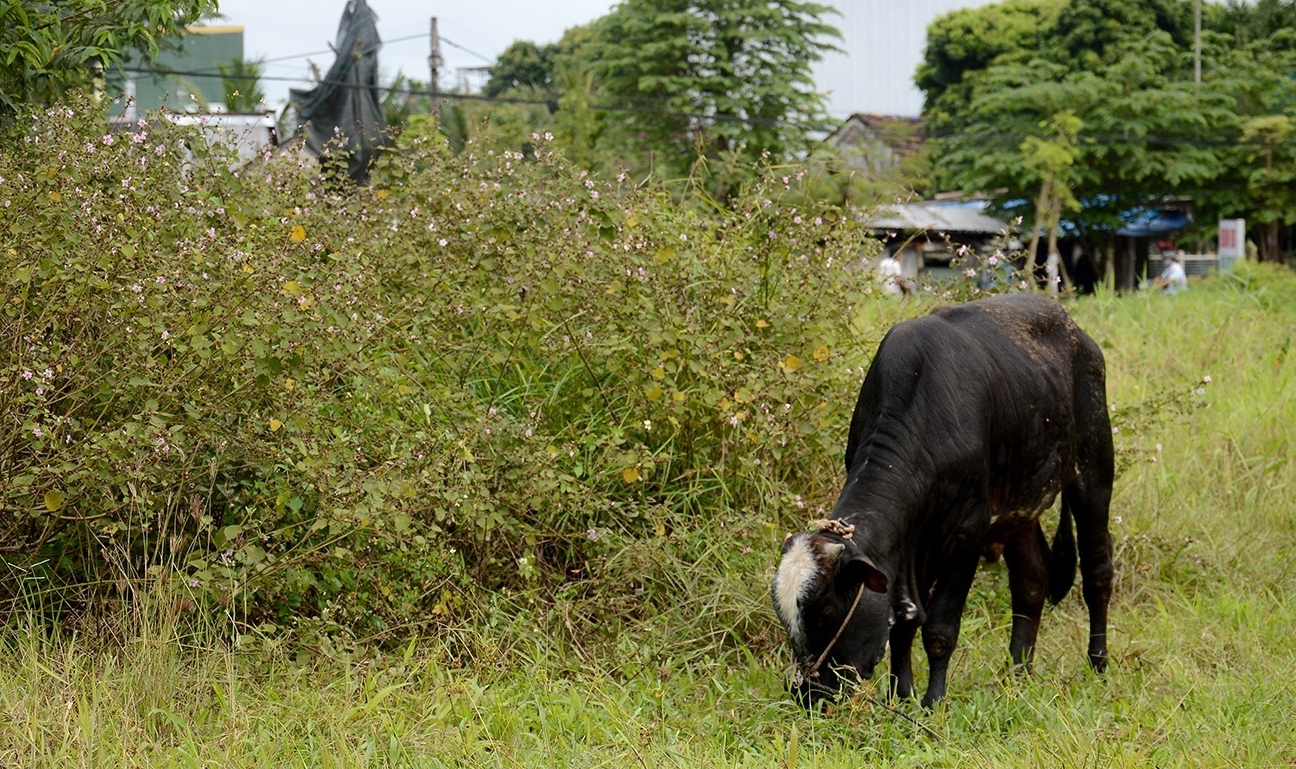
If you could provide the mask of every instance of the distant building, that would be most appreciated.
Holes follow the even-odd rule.
[[[922,145],[922,121],[916,118],[857,113],[851,115],[842,125],[826,138],[825,142],[836,150],[846,164],[867,178],[876,178],[898,167],[906,159],[917,155]]]
[[[241,165],[259,156],[264,150],[279,145],[274,111],[234,114],[225,111],[223,84],[219,68],[244,60],[244,28],[240,26],[189,26],[177,48],[164,49],[152,62],[136,57],[122,67],[120,89],[125,97],[110,108],[110,126],[114,131],[133,132],[139,119],[147,115],[154,119],[198,128],[208,143],[226,145],[238,153],[231,161]]]
[[[119,85],[127,98],[134,100],[129,105],[124,101],[114,112],[129,117],[164,108],[177,112],[210,111],[223,111],[224,94],[219,68],[244,59],[244,30],[242,26],[189,26],[178,48],[162,50],[154,61],[147,61],[136,56],[123,69],[124,82]]]
[[[825,15],[825,21],[841,30],[843,40],[836,42],[842,52],[829,54],[813,68],[816,88],[829,94],[828,113],[840,117],[859,112],[909,116],[920,115],[923,102],[922,92],[914,86],[914,75],[925,51],[927,26],[937,17],[953,10],[989,5],[993,0],[829,0],[840,15]]]
[[[1007,245],[1011,236],[1008,224],[986,213],[988,200],[959,200],[955,201],[923,201],[889,205],[867,213],[863,222],[884,243],[884,253],[900,262],[902,275],[913,280],[922,276],[924,280],[959,279],[966,276],[966,270],[973,268],[981,272],[986,260],[998,243]],[[993,275],[980,275],[982,283]]]

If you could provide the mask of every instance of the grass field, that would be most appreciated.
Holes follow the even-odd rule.
[[[766,593],[783,533],[764,526],[765,542],[746,554],[720,539],[712,552],[725,579],[696,578],[677,609],[629,624],[614,641],[581,642],[586,633],[573,615],[565,637],[537,631],[539,612],[563,611],[523,593],[501,594],[477,622],[382,654],[301,653],[262,638],[236,645],[171,624],[161,599],[108,627],[58,639],[10,628],[0,642],[0,766],[410,766],[415,767],[830,766],[1296,766],[1296,646],[1290,642],[1296,622],[1296,364],[1289,353],[1296,330],[1296,280],[1287,272],[1247,271],[1242,279],[1204,281],[1182,296],[1087,297],[1073,302],[1071,312],[1105,349],[1122,466],[1112,510],[1118,574],[1111,628],[1112,667],[1102,678],[1089,672],[1083,655],[1086,618],[1077,590],[1044,617],[1034,676],[1006,676],[1009,609],[1002,567],[987,566],[975,585],[950,673],[950,700],[930,713],[909,702],[883,705],[870,688],[825,712],[806,714],[783,691],[784,658]],[[755,626],[757,642],[736,643],[724,623]],[[849,408],[855,393],[842,393],[841,408]]]

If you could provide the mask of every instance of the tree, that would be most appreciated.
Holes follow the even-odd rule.
[[[1095,265],[1124,287],[1134,282],[1132,263],[1118,271],[1109,247],[1126,211],[1174,194],[1192,194],[1214,183],[1227,166],[1227,143],[1204,140],[1204,136],[1230,137],[1236,124],[1236,95],[1209,82],[1199,87],[1192,82],[1186,54],[1162,31],[1146,36],[1139,46],[1125,46],[1117,58],[1094,69],[1077,69],[1040,57],[1018,64],[999,64],[967,76],[972,97],[965,109],[949,120],[955,127],[940,143],[936,170],[946,185],[966,190],[1003,190],[1000,201],[1041,200],[1041,154],[1057,136],[1054,130],[1040,128],[1057,115],[1068,111],[1081,121],[1070,145],[1075,153],[1068,186],[1084,207],[1069,217],[1097,254],[1105,250],[1109,257]],[[1027,210],[1045,222],[1052,214],[1046,210]]]
[[[1071,0],[1062,6],[1052,27],[1044,38],[1045,50],[1060,60],[1085,69],[1093,69],[1122,55],[1131,44],[1158,30],[1169,34],[1176,47],[1186,50],[1193,44],[1193,28],[1192,3],[1187,0]]]
[[[1230,34],[1240,46],[1268,40],[1278,31],[1296,29],[1296,3],[1291,0],[1254,0],[1250,3],[1239,0],[1228,0],[1227,4],[1216,11],[1211,27]]]
[[[554,60],[559,48],[554,44],[541,46],[529,41],[519,40],[507,47],[489,68],[489,77],[481,93],[488,97],[497,97],[514,88],[525,87],[548,91],[554,78]]]
[[[151,60],[168,41],[178,40],[186,26],[217,11],[217,0],[81,0],[75,3],[51,3],[34,0],[0,0],[0,50],[3,62],[0,72],[0,120],[7,119],[25,106],[50,104],[73,90],[89,88],[109,68],[124,61],[129,52],[138,51]]]
[[[379,102],[385,123],[390,131],[398,131],[404,128],[412,116],[427,114],[431,111],[431,99],[429,83],[408,77],[399,71],[396,76],[383,91]]]
[[[1289,115],[1279,114],[1252,118],[1243,126],[1242,141],[1251,145],[1251,158],[1259,162],[1252,163],[1246,176],[1248,187],[1256,204],[1251,211],[1255,222],[1264,225],[1260,243],[1261,258],[1285,262],[1279,243],[1279,227],[1293,220],[1296,209],[1296,154],[1290,144],[1296,124]]]
[[[827,126],[823,96],[815,91],[810,67],[832,48],[837,31],[821,19],[832,10],[829,6],[796,0],[626,0],[595,22],[592,38],[576,54],[587,63],[599,87],[600,100],[617,108],[604,141],[623,142],[636,156],[635,161],[669,174],[686,174],[700,158],[713,165],[732,157],[782,160],[809,147],[810,132]],[[731,189],[732,180],[725,180],[719,187]]]
[[[1192,4],[1184,0],[1144,3],[1127,0],[1073,0],[1058,15],[1055,25],[1036,36],[1037,50],[1001,50],[986,67],[972,68],[983,59],[928,51],[927,61],[960,61],[968,66],[930,80],[926,115],[937,128],[936,172],[942,186],[978,191],[1001,190],[999,202],[1027,201],[1025,213],[1047,223],[1054,207],[1037,173],[1055,135],[1039,128],[1053,116],[1069,110],[1081,123],[1072,143],[1070,189],[1083,208],[1067,217],[1092,254],[1105,254],[1095,266],[1123,288],[1135,283],[1134,263],[1111,247],[1129,212],[1175,195],[1193,199],[1197,222],[1212,223],[1219,217],[1243,217],[1266,226],[1261,242],[1262,258],[1281,258],[1278,235],[1285,223],[1296,222],[1296,202],[1286,193],[1296,181],[1286,170],[1296,165],[1286,128],[1296,117],[1296,31],[1268,20],[1255,28],[1270,34],[1243,46],[1226,31],[1230,15],[1218,7],[1206,7],[1202,83],[1193,82],[1193,44],[1185,30]],[[943,45],[959,47],[954,28],[973,35],[983,27],[967,19],[955,26],[946,19]],[[1204,235],[1213,224],[1200,224],[1198,232]]]
[[[1028,252],[1025,273],[1033,279],[1039,238],[1042,231],[1047,233],[1047,261],[1046,265],[1047,289],[1050,293],[1057,293],[1061,269],[1061,260],[1058,248],[1058,236],[1063,210],[1076,211],[1080,206],[1072,190],[1076,154],[1075,139],[1083,124],[1070,110],[1057,113],[1041,123],[1040,127],[1046,136],[1028,136],[1020,145],[1025,167],[1039,178],[1040,190],[1035,206],[1035,223]]]
[[[925,93],[925,116],[930,120],[947,91],[954,90],[949,98],[954,102],[953,108],[966,103],[968,95],[964,80],[966,74],[983,70],[996,63],[1007,63],[1035,55],[1042,46],[1041,37],[1055,22],[1065,0],[1008,0],[979,8],[956,10],[937,18],[928,27],[924,57],[915,74],[915,85]]]
[[[265,94],[260,82],[262,71],[262,60],[251,60],[235,59],[227,64],[217,65],[221,78],[225,108],[230,112],[254,112],[265,109]]]

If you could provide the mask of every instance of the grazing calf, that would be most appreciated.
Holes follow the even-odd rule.
[[[773,606],[789,637],[797,667],[793,691],[805,705],[836,696],[845,678],[870,677],[890,642],[892,695],[913,696],[912,644],[920,627],[929,665],[929,681],[922,704],[929,706],[945,696],[947,667],[958,638],[962,613],[981,556],[1002,554],[1007,565],[1013,615],[1010,652],[1016,666],[1029,666],[1045,599],[1060,602],[1075,580],[1077,546],[1090,627],[1088,658],[1096,671],[1105,669],[1107,616],[1113,570],[1108,515],[1114,472],[1112,436],[1106,404],[1104,362],[1100,349],[1054,301],[1037,295],[1013,295],[940,309],[925,317],[897,324],[884,338],[864,380],[852,418],[845,454],[847,479],[830,519],[818,522],[817,531],[788,536],[772,587]],[[1038,519],[1061,493],[1060,524],[1050,548]]]

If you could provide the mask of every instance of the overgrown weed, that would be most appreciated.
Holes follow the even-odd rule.
[[[271,167],[268,193],[209,164],[201,187],[173,167],[151,182],[158,195],[192,194],[163,227],[123,229],[149,197],[114,200],[41,173],[43,154],[4,158],[36,221],[2,246],[30,270],[6,276],[6,323],[47,330],[4,352],[0,411],[13,427],[3,455],[7,617],[0,671],[0,764],[552,766],[623,765],[827,766],[1252,765],[1291,763],[1293,538],[1293,366],[1289,354],[1296,280],[1288,271],[1244,265],[1231,277],[1195,282],[1188,294],[1078,298],[1067,307],[1104,348],[1122,463],[1112,510],[1118,573],[1108,674],[1096,677],[1084,661],[1085,611],[1077,591],[1043,618],[1034,676],[1007,673],[1008,605],[999,566],[978,576],[952,672],[950,701],[932,711],[878,700],[879,681],[826,712],[801,712],[783,692],[784,646],[766,594],[783,533],[820,514],[836,494],[845,423],[869,355],[892,322],[929,310],[939,296],[892,302],[870,295],[868,275],[828,265],[855,246],[847,227],[779,208],[780,176],[736,222],[681,209],[657,191],[584,178],[555,158],[526,161],[482,148],[457,167],[431,136],[410,135],[419,163],[394,158],[374,177],[388,185],[323,200],[296,166]],[[32,429],[56,424],[74,440],[34,445]],[[121,172],[93,164],[100,189],[118,189]],[[77,194],[106,207],[103,217],[64,203]],[[91,306],[122,317],[84,323]]]

